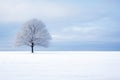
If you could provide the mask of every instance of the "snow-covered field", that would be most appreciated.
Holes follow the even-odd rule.
[[[80,52],[75,52],[53,51],[50,52],[37,52],[34,54],[32,54],[28,52],[0,52],[0,80],[120,80],[120,52]]]

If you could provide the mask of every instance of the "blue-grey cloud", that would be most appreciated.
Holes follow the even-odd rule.
[[[53,37],[53,39],[51,43],[51,47],[46,50],[119,50],[120,38],[119,33],[120,35],[120,26],[119,28],[120,22],[119,24],[120,18],[120,13],[119,8],[120,10],[120,4],[119,6],[120,1],[116,0],[69,0],[71,1],[66,0],[62,0],[58,1],[54,0],[48,1],[50,0],[34,0],[36,1],[30,0],[15,0],[11,1],[7,0],[1,0],[0,3],[0,34],[0,41],[1,39],[0,46],[0,50],[14,50],[14,49],[9,47],[13,45],[14,37],[16,33],[25,21],[26,21],[32,18],[37,18],[43,20]],[[46,49],[41,48],[45,51]],[[15,49],[16,50],[20,50],[18,49],[20,48]],[[23,48],[20,49],[21,51]]]

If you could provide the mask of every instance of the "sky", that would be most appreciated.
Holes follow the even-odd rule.
[[[0,51],[21,50],[29,50],[29,47],[24,46],[20,47],[14,47],[14,42],[16,34],[20,29],[25,22],[31,19],[35,18],[42,21],[46,24],[46,26],[52,37],[49,48],[44,48],[40,46],[36,46],[36,50],[53,50],[68,51],[66,50],[73,51],[119,51],[120,49],[120,26],[119,28],[120,22],[120,4],[119,6],[120,0],[0,0]]]

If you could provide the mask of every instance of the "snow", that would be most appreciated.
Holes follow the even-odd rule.
[[[0,80],[120,80],[120,52],[112,52],[114,51],[108,52],[98,52],[94,51],[88,52],[90,51],[85,52],[69,51],[40,51],[42,52],[37,52],[34,54],[32,54],[28,52],[0,52]]]

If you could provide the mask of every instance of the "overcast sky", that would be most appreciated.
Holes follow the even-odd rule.
[[[24,23],[25,22],[31,19],[36,18],[43,21],[45,23],[48,30],[52,36],[52,40],[49,48],[46,49],[44,48],[39,47],[36,49],[41,50],[120,50],[120,9],[120,0],[0,0],[0,50],[29,50],[29,46],[25,49],[24,47],[16,48],[14,46],[14,38],[16,34],[20,29]]]

